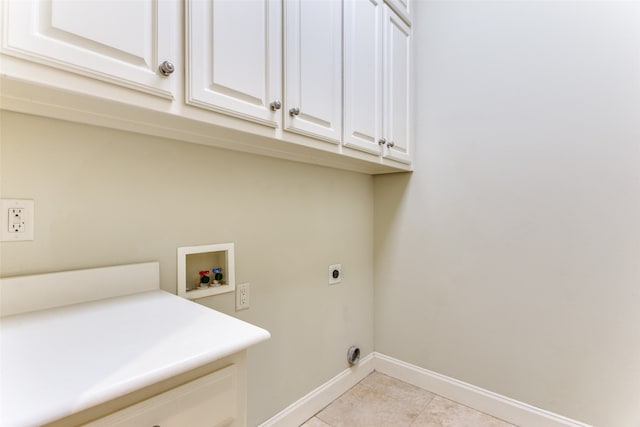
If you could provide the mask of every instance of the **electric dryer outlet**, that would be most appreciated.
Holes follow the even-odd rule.
[[[329,285],[333,285],[336,284],[341,283],[342,277],[342,269],[341,264],[334,264],[329,266],[329,272],[328,281]]]

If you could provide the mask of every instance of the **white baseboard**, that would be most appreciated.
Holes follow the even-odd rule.
[[[346,369],[330,380],[309,393],[260,425],[258,427],[298,427],[334,400],[354,386],[372,372],[374,371],[374,352],[362,358],[356,366]]]
[[[588,425],[521,402],[475,386],[396,359],[376,352],[374,366],[377,371],[424,389],[479,411],[523,427],[589,427]]]
[[[265,422],[259,427],[297,427],[375,370],[472,408],[522,427],[592,427],[585,424],[469,384],[379,353],[374,352],[368,355],[355,367],[346,370],[311,392]]]

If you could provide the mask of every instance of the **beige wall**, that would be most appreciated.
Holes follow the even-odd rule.
[[[176,292],[176,247],[225,242],[236,243],[236,283],[251,282],[251,309],[235,313],[233,294],[200,299],[201,303],[264,327],[272,333],[272,339],[249,350],[249,426],[263,421],[346,368],[346,352],[350,344],[359,344],[364,355],[373,351],[373,181],[370,176],[231,152],[174,141],[7,112],[1,112],[1,197],[35,199],[35,241],[0,244],[1,276],[16,275],[156,260],[160,261],[162,289]],[[327,283],[328,264],[343,263],[343,284],[329,287]]]
[[[249,351],[249,423],[254,426],[346,368],[345,351],[351,343],[359,344],[365,355],[374,349],[373,277],[375,272],[375,350],[520,400],[595,425],[636,427],[640,422],[640,285],[640,25],[640,2],[434,2],[416,1],[416,62],[417,160],[414,175],[368,176],[236,153],[172,141],[5,112],[1,116],[1,197],[32,198],[36,203],[36,241],[0,244],[0,272],[3,276],[154,260],[160,260],[162,288],[175,293],[175,251],[178,246],[235,241],[237,283],[252,282],[251,310],[234,313],[232,295],[212,297],[201,302],[271,330],[273,338]],[[343,263],[344,284],[330,287],[326,284],[327,264]]]
[[[640,139],[640,4],[636,2],[471,2],[417,2],[415,34],[416,49],[417,163],[413,176],[383,176],[375,178],[376,350],[395,357],[557,413],[600,426],[640,426]]]

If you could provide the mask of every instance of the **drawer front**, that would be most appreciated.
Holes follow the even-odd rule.
[[[240,426],[243,419],[240,411],[244,410],[240,393],[238,369],[236,365],[232,365],[193,381],[85,425],[90,427],[203,427]]]

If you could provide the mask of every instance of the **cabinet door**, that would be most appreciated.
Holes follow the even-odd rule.
[[[94,0],[90,1],[68,0],[8,0],[6,4],[6,30],[3,38],[2,49],[4,53],[137,90],[172,99],[175,85],[172,78],[163,76],[157,69],[164,60],[176,65],[176,49],[179,38],[177,32],[179,2],[172,0],[148,0],[126,1]]]
[[[187,103],[280,128],[282,115],[277,104],[281,99],[282,4],[281,0],[247,0],[239,1],[191,0],[186,2],[186,29]]]
[[[169,391],[161,394],[85,425],[85,427],[149,427],[153,426],[172,427],[209,427],[213,426],[238,427],[244,425],[245,419],[244,413],[245,407],[243,396],[239,394],[239,379],[236,365],[232,365],[218,371]]]
[[[411,5],[410,0],[384,0],[398,15],[402,17],[405,22],[411,23]]]
[[[342,13],[340,1],[315,0],[289,0],[285,5],[285,129],[319,138],[336,143],[340,143],[342,132],[341,128],[342,108]]]
[[[384,128],[383,133],[388,142],[385,157],[405,163],[411,163],[411,153],[412,123],[411,116],[412,112],[411,103],[411,29],[386,6],[384,18],[385,43],[384,110]]]
[[[344,4],[344,127],[343,144],[348,147],[354,148],[379,155],[382,150],[378,142],[382,137],[382,71],[383,67],[382,56],[382,12],[383,8],[382,0],[346,0]]]

